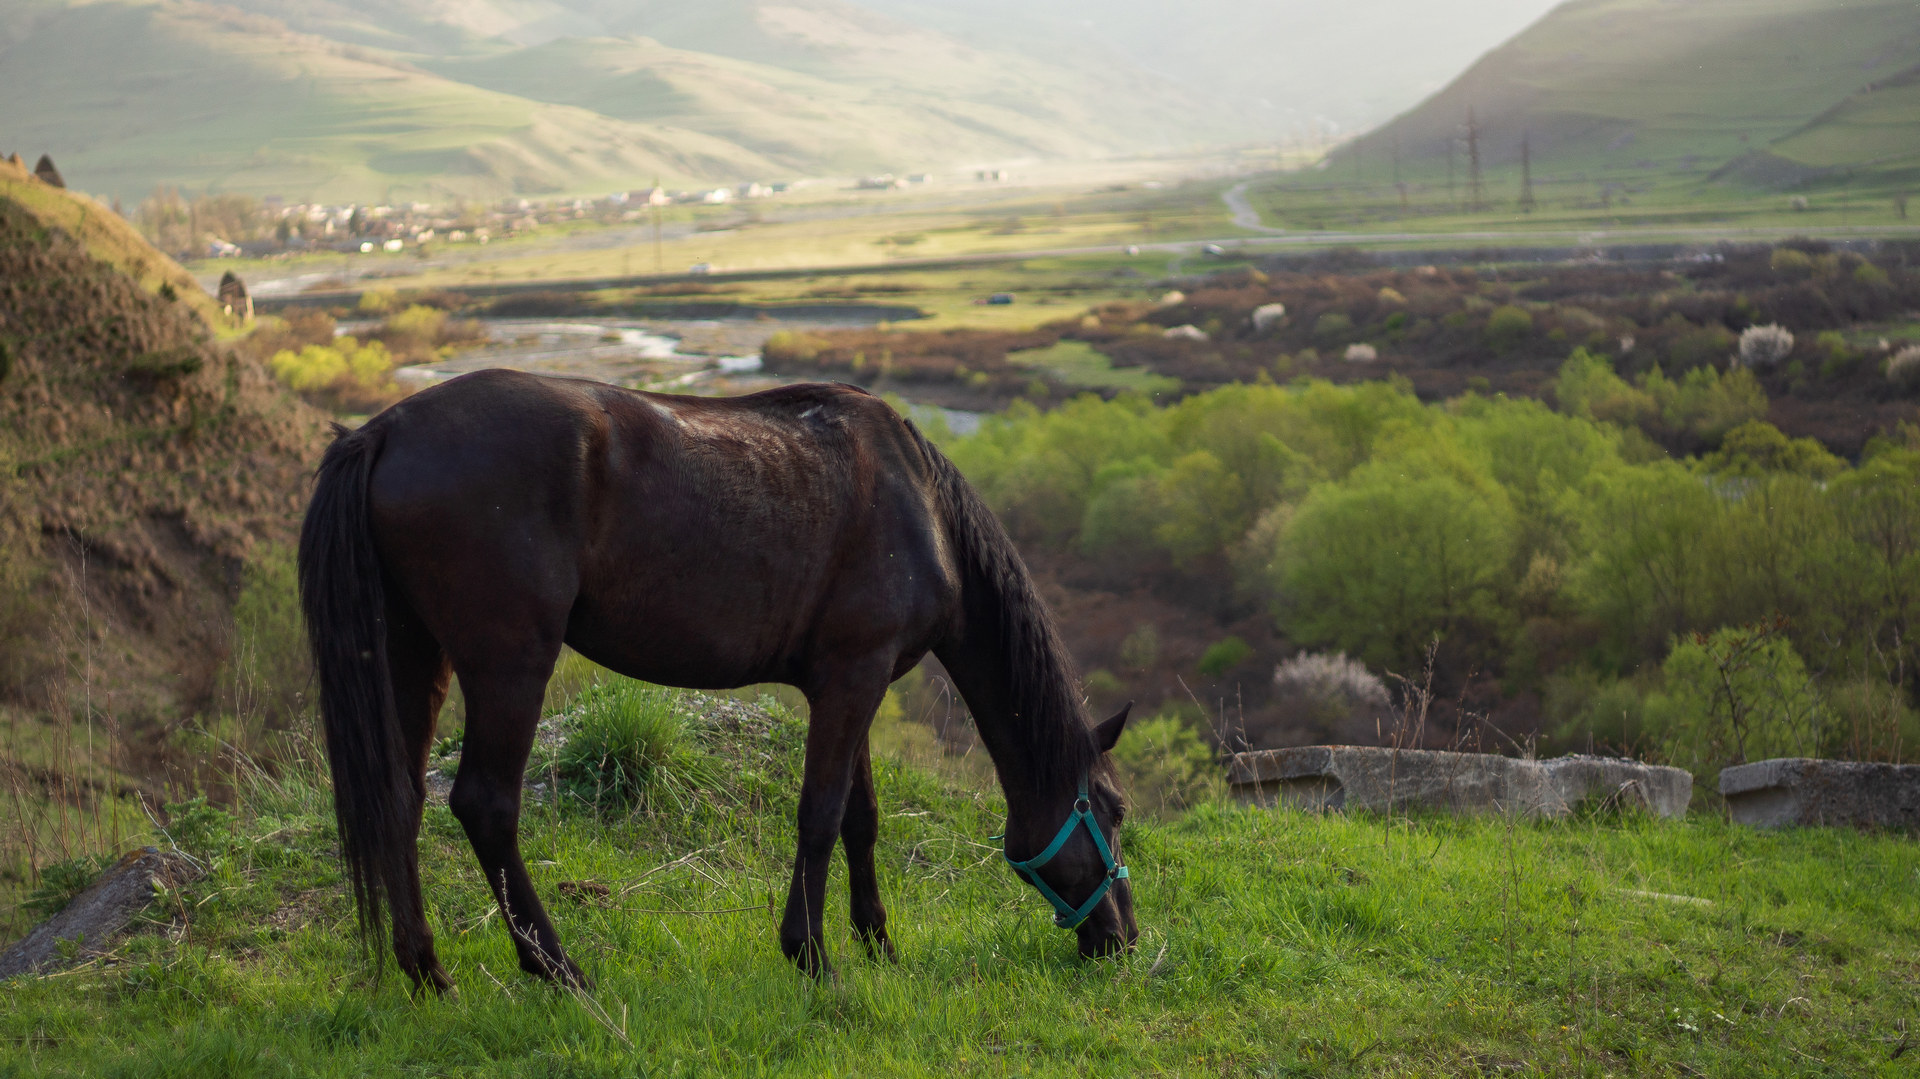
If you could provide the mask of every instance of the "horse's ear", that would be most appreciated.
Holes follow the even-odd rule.
[[[1094,733],[1100,749],[1103,753],[1111,751],[1117,742],[1123,731],[1133,702],[1129,701],[1112,717],[1096,726]]]

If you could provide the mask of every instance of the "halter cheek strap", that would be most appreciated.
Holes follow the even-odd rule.
[[[1094,817],[1089,797],[1087,780],[1082,778],[1073,810],[1052,841],[1038,856],[1017,862],[1003,852],[1012,868],[1038,890],[1056,910],[1055,923],[1060,928],[1073,929],[1083,922],[1111,889],[1115,881],[1129,878],[1128,868],[1116,861]],[[1083,823],[1106,866],[1106,875],[1088,898],[1077,908],[1062,899],[1036,872],[1058,853]]]

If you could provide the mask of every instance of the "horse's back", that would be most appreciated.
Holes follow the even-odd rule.
[[[954,588],[924,454],[917,438],[884,402],[849,387],[802,384],[738,398],[691,398],[637,393],[593,382],[483,371],[424,391],[374,420],[384,444],[370,494],[383,552],[426,618],[457,637],[486,607],[544,622],[588,655],[652,680],[709,685],[790,677],[812,649],[865,646],[839,636],[912,636],[938,619]]]

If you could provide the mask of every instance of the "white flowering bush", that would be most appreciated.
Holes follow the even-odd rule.
[[[1324,741],[1370,744],[1393,725],[1392,701],[1385,683],[1362,663],[1342,653],[1319,653],[1301,652],[1276,666],[1273,676],[1275,708],[1270,710],[1272,721],[1256,729],[1235,732],[1248,748],[1270,748]]]
[[[1378,352],[1374,346],[1364,343],[1350,344],[1343,355],[1346,362],[1355,362],[1370,363],[1378,360]]]
[[[1738,352],[1741,363],[1750,368],[1762,368],[1774,366],[1789,355],[1793,349],[1795,340],[1792,333],[1777,324],[1749,326],[1740,334]]]
[[[1920,387],[1920,345],[1910,345],[1896,352],[1888,361],[1887,374],[1889,381],[1903,388],[1911,388]]]

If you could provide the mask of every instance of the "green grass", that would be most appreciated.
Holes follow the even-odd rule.
[[[773,922],[788,876],[801,726],[777,715],[770,725],[703,724],[740,800],[687,814],[642,813],[611,819],[568,803],[531,802],[522,846],[568,946],[599,983],[588,1002],[523,978],[457,824],[442,804],[429,807],[421,845],[429,908],[458,999],[411,1001],[393,973],[375,985],[355,952],[325,796],[309,782],[261,783],[230,833],[202,826],[195,841],[214,860],[214,875],[151,911],[157,925],[118,945],[112,962],[12,984],[0,1022],[0,1075],[952,1075],[1668,1075],[1913,1074],[1899,1027],[1914,1018],[1920,851],[1908,839],[1826,830],[1762,833],[1703,817],[1669,823],[1635,818],[1511,824],[1499,819],[1325,817],[1206,804],[1176,820],[1126,825],[1143,938],[1126,960],[1085,963],[985,840],[1003,821],[997,793],[884,758],[875,764],[884,815],[878,865],[902,961],[895,967],[862,959],[845,928],[844,877],[836,872],[826,917],[839,980],[816,985],[780,957]],[[610,896],[576,904],[560,897],[561,881],[603,882]]]
[[[1061,384],[1072,388],[1129,390],[1150,395],[1179,389],[1179,380],[1155,374],[1146,367],[1114,368],[1108,358],[1085,342],[1063,340],[1050,347],[1009,353],[1008,363],[1040,369]]]

